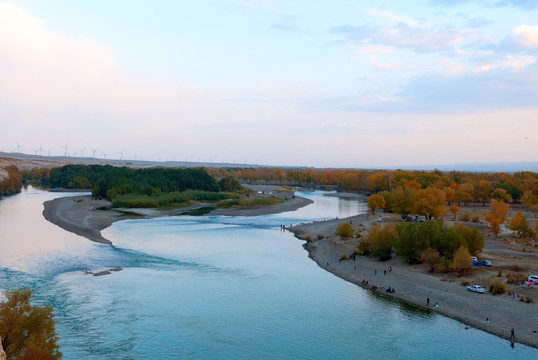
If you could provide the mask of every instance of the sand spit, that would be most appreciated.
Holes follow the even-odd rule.
[[[110,201],[92,199],[90,195],[82,195],[84,196],[64,197],[44,202],[43,216],[52,223],[59,226],[65,230],[87,238],[98,243],[113,244],[101,235],[101,231],[117,221],[129,219],[150,218],[179,215],[183,212],[207,206],[215,206],[209,204],[199,203],[183,208],[171,210],[143,209],[108,209],[111,205]],[[216,209],[207,215],[244,216],[257,216],[292,211],[312,203],[311,200],[300,197],[289,198],[289,199],[282,203],[270,206],[242,208]]]

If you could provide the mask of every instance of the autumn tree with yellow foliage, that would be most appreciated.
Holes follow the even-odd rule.
[[[529,231],[530,229],[528,222],[526,218],[523,214],[521,210],[519,210],[517,214],[511,219],[509,227],[512,230],[516,233],[517,237],[522,237],[526,235]]]
[[[471,255],[469,251],[465,247],[461,246],[455,252],[451,267],[455,271],[460,275],[467,274],[472,272]]]
[[[374,194],[370,196],[369,195],[367,202],[368,206],[371,210],[373,215],[377,209],[381,209],[385,207],[385,200],[383,196],[379,194]]]
[[[497,236],[500,231],[500,225],[507,221],[507,213],[509,209],[509,205],[505,203],[505,202],[501,200],[491,199],[488,213],[483,214],[485,221],[489,222],[492,230],[495,234]]]
[[[32,306],[29,301],[33,293],[29,290],[24,288],[17,290],[8,290],[4,293],[7,301],[0,303],[0,337],[2,340],[2,345],[7,355],[8,360],[22,359],[27,360],[53,360],[60,359],[62,355],[57,344],[57,338],[54,327],[55,323],[52,308]]]
[[[446,205],[446,199],[445,194],[442,190],[434,188],[419,189],[416,195],[416,212],[423,215],[430,220],[435,217],[435,218],[440,217],[445,215],[447,210]]]
[[[449,211],[453,214],[454,218],[453,217],[454,222],[457,218],[457,214],[460,210],[459,206],[455,205],[457,204],[453,204],[449,207]]]

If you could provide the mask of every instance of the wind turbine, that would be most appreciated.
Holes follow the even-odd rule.
[[[64,157],[67,157],[68,155],[68,144],[64,145],[66,146],[62,146],[60,147],[64,149]]]
[[[16,153],[17,151],[20,155],[22,152],[23,145],[22,147],[17,141],[17,147],[15,151]]]
[[[121,151],[119,152],[120,156],[120,161],[124,160],[123,159],[123,151]]]
[[[90,148],[91,152],[92,150],[93,155],[92,156],[94,161],[95,159],[95,154],[98,149],[96,149]]]
[[[44,149],[43,150],[41,143],[40,146],[41,147],[36,150],[36,156],[38,151],[39,153],[39,155],[42,156],[42,153]]]
[[[80,156],[82,159],[83,155],[84,148],[79,149],[80,151]]]

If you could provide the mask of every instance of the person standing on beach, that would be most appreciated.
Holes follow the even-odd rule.
[[[427,301],[427,306],[431,305],[430,304],[430,299],[428,296]]]
[[[511,338],[515,338],[515,334],[514,329],[513,327],[511,330],[511,335],[510,336]]]

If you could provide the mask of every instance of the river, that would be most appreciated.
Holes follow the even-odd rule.
[[[47,222],[42,216],[43,202],[70,193],[48,193],[30,187],[19,194],[0,201],[0,290],[27,286],[35,293],[34,303],[52,305],[56,316],[57,330],[64,359],[329,359],[343,358],[394,359],[469,358],[479,356],[491,358],[536,358],[538,350],[518,344],[511,349],[507,341],[442,316],[378,297],[321,269],[308,256],[302,242],[286,231],[281,231],[280,226],[327,218],[344,217],[367,211],[363,203],[324,196],[318,192],[299,194],[314,200],[313,204],[293,212],[255,217],[190,216],[120,221],[104,231],[104,236],[113,242],[114,246],[96,244]],[[111,268],[124,267],[122,271],[99,277],[85,275],[85,271]]]

